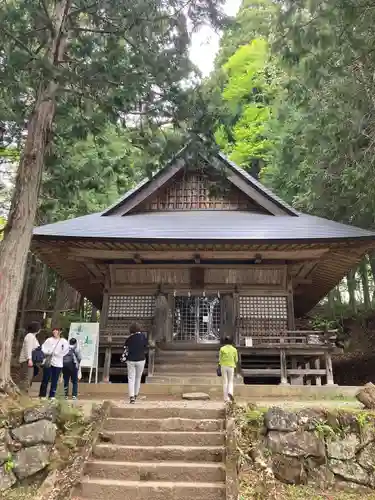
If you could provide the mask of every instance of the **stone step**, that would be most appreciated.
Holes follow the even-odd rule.
[[[217,364],[215,363],[201,363],[196,365],[188,363],[174,364],[169,363],[165,364],[155,365],[155,374],[160,374],[165,373],[172,374],[176,374],[190,376],[188,375],[212,376],[216,376]]]
[[[168,482],[128,481],[106,479],[100,479],[84,478],[77,492],[81,498],[89,499],[126,500],[194,500],[224,500],[226,491],[224,483],[212,483]]]
[[[194,350],[174,350],[156,349],[156,357],[160,356],[173,357],[175,356],[189,358],[208,358],[218,356],[219,352],[220,346],[213,348],[204,350],[200,349]]]
[[[205,363],[217,363],[219,358],[218,353],[204,353],[200,356],[193,355],[189,356],[183,353],[172,353],[168,353],[156,354],[155,359],[155,364],[161,364],[162,362],[169,363],[177,364],[184,363],[195,365]]]
[[[205,392],[204,388],[196,391],[193,388],[198,386],[202,387],[222,386],[222,379],[211,373],[204,376],[193,373],[189,375],[178,376],[177,374],[166,373],[164,374],[158,374],[156,373],[152,376],[147,378],[147,384],[160,385],[160,391],[162,390],[162,386],[178,386],[181,388],[181,392]]]
[[[224,446],[213,446],[197,447],[191,446],[187,447],[181,446],[125,446],[109,444],[99,444],[94,447],[93,455],[96,459],[103,460],[125,461],[130,462],[161,461],[196,462],[223,462],[225,454]]]
[[[191,432],[216,432],[224,430],[224,421],[216,419],[204,419],[200,420],[196,419],[179,418],[153,419],[146,418],[142,419],[126,418],[109,418],[105,421],[104,428],[107,431],[168,431]]]
[[[204,433],[190,432],[167,432],[163,431],[159,432],[152,431],[148,432],[130,431],[119,431],[115,432],[107,432],[105,433],[113,444],[117,445],[136,446],[152,446],[156,447],[161,446],[224,446],[224,434],[219,432],[208,432]]]
[[[129,405],[126,406],[112,406],[110,413],[110,417],[117,418],[124,418],[143,419],[147,418],[156,419],[178,418],[193,419],[225,419],[225,412],[224,408],[196,408],[180,406],[180,407],[167,406],[161,407]]]
[[[224,482],[226,477],[225,468],[221,463],[185,462],[125,462],[103,461],[91,461],[86,464],[85,473],[91,477],[106,479],[112,479],[132,481],[167,481],[200,482]]]

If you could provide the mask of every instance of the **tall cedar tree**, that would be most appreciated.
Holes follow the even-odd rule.
[[[85,125],[95,130],[102,121],[126,122],[130,114],[144,115],[163,115],[174,119],[179,104],[184,101],[181,82],[189,75],[190,66],[187,54],[189,39],[188,25],[208,20],[219,25],[221,18],[217,8],[218,3],[211,0],[169,0],[42,0],[18,0],[0,5],[0,116],[5,124],[17,122],[19,135],[25,134],[8,221],[0,247],[0,388],[7,391],[12,386],[10,367],[13,335],[27,256],[32,234],[42,176],[46,158],[50,152],[54,131],[54,120],[57,112],[66,113],[73,100],[83,111],[86,117]],[[82,132],[82,123],[78,123],[77,136]],[[26,130],[19,126],[22,118],[26,124]]]

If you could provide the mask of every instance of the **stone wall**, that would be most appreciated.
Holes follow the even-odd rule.
[[[375,413],[360,411],[353,412],[345,411],[329,411],[308,409],[297,412],[288,412],[276,407],[263,412],[254,408],[237,410],[238,439],[239,447],[255,466],[270,476],[286,484],[313,485],[323,489],[364,487],[375,489]]]
[[[53,447],[57,434],[56,420],[57,416],[57,408],[53,405],[47,403],[43,406],[14,410],[6,413],[2,413],[0,417],[0,492],[13,487],[17,482],[21,482],[47,469],[51,459]]]

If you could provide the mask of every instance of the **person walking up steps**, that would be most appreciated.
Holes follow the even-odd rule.
[[[139,394],[142,376],[145,367],[146,353],[148,342],[145,334],[141,332],[140,324],[135,323],[130,326],[129,331],[130,335],[126,340],[124,349],[127,353],[127,361],[128,385],[129,399],[131,404],[134,404]]]
[[[223,380],[224,401],[234,401],[234,380],[235,372],[238,362],[238,352],[231,338],[227,337],[224,341],[224,345],[221,347],[219,355],[219,363]]]
[[[63,368],[64,390],[66,400],[69,394],[69,388],[70,380],[72,383],[72,399],[77,399],[78,395],[78,376],[80,365],[82,358],[80,353],[78,347],[77,339],[71,338],[69,342],[70,347],[69,351],[65,356],[63,360]]]

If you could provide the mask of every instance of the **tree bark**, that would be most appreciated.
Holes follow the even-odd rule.
[[[357,307],[355,294],[356,286],[355,271],[352,270],[348,272],[347,279],[349,298],[349,302],[351,310],[354,314],[357,312]]]
[[[370,310],[371,306],[371,301],[369,287],[368,265],[368,260],[366,256],[361,263],[360,266],[360,271],[363,291],[364,305],[366,311]]]
[[[12,345],[17,315],[17,309],[22,287],[28,251],[30,246],[46,152],[55,114],[55,98],[58,87],[57,80],[52,76],[50,80],[41,79],[36,96],[36,101],[28,121],[27,132],[24,148],[18,168],[8,221],[4,234],[4,238],[0,244],[0,357],[0,390],[8,390],[13,386],[10,371],[11,365]],[[71,6],[71,0],[60,0],[54,4],[54,10],[51,16],[53,27],[45,56],[46,62],[52,67],[59,64],[65,51],[67,40],[65,33],[67,16]]]
[[[27,309],[34,309],[47,310],[49,309],[48,296],[48,292],[49,276],[48,267],[43,263],[39,261],[35,261],[34,272],[32,282],[29,288],[30,288],[29,298],[27,304]]]

